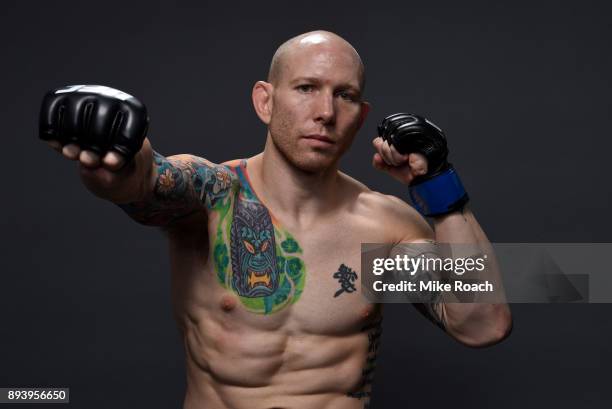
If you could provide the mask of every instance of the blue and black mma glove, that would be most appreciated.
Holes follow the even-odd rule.
[[[454,168],[447,160],[448,152],[446,138],[441,129],[427,119],[417,115],[402,113],[397,113],[386,117],[378,127],[378,135],[394,147],[401,154],[418,153],[423,155],[427,160],[428,170],[426,174],[415,177],[409,186],[409,194],[417,210],[423,215],[429,217],[439,216],[462,209],[469,200],[468,196]]]

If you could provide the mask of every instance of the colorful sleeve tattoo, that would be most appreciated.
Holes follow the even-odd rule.
[[[147,225],[164,227],[179,219],[199,211],[213,209],[228,197],[235,179],[231,172],[226,166],[214,164],[204,159],[191,155],[177,155],[166,158],[155,151],[153,154],[157,177],[153,191],[150,197],[142,201],[119,205],[128,215],[138,222]]]

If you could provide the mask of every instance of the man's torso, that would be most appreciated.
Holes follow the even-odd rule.
[[[382,321],[381,307],[367,302],[361,294],[360,247],[362,242],[389,242],[395,239],[381,221],[381,204],[385,201],[384,196],[370,191],[355,181],[347,182],[347,199],[342,209],[305,228],[287,228],[280,217],[269,210],[251,187],[245,160],[227,164],[233,176],[231,194],[215,204],[208,214],[207,222],[177,229],[169,234],[172,275],[172,287],[175,316],[183,334],[187,359],[188,386],[185,408],[336,408],[361,408],[368,401]]]

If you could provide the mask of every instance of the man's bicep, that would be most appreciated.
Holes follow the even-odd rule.
[[[393,205],[389,214],[392,219],[387,222],[393,228],[394,244],[390,250],[390,256],[393,260],[398,256],[404,260],[405,256],[414,260],[427,257],[438,257],[434,231],[421,214],[406,202],[394,196],[387,196]],[[438,327],[445,329],[444,306],[442,302],[442,294],[434,291],[422,291],[410,292],[404,302],[410,303],[423,315]],[[424,271],[418,271],[411,275],[405,271],[394,271],[394,282],[406,280],[416,284],[419,277],[423,278]]]
[[[436,261],[440,259],[440,253],[436,241],[430,238],[425,237],[421,238],[406,240],[395,245],[392,249],[390,254],[392,258],[400,257],[400,259],[405,260],[405,266],[408,270],[395,271],[394,281],[399,282],[405,280],[414,284],[413,290],[403,294],[407,296],[406,301],[410,303],[425,317],[441,329],[445,330],[446,326],[445,318],[444,299],[442,292],[432,284],[441,279]]]
[[[228,166],[215,164],[203,158],[187,154],[181,154],[164,158],[159,155],[158,173],[159,175],[171,174],[174,180],[165,181],[163,177],[157,178],[160,185],[166,183],[168,187],[167,193],[171,196],[180,196],[195,206],[210,210],[220,202],[227,198],[234,183],[237,179]],[[162,191],[165,186],[159,186]]]
[[[432,228],[425,219],[416,209],[400,198],[390,195],[386,195],[387,201],[387,207],[384,212],[385,216],[384,222],[388,227],[395,243],[406,242],[415,242],[425,240],[433,240],[435,236]]]
[[[139,202],[120,206],[134,219],[142,224],[165,227],[200,213],[205,215],[209,210],[228,197],[234,180],[233,174],[227,166],[217,165],[203,158],[187,154],[183,154],[166,157],[154,151],[154,162],[150,192],[147,198]]]

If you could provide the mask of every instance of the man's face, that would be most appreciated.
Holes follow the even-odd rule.
[[[326,169],[335,164],[341,156],[350,146],[365,117],[366,104],[361,101],[360,65],[354,54],[344,46],[331,44],[318,44],[291,51],[285,56],[281,75],[274,87],[272,108],[269,129],[272,141],[290,163],[306,172],[318,172]]]

